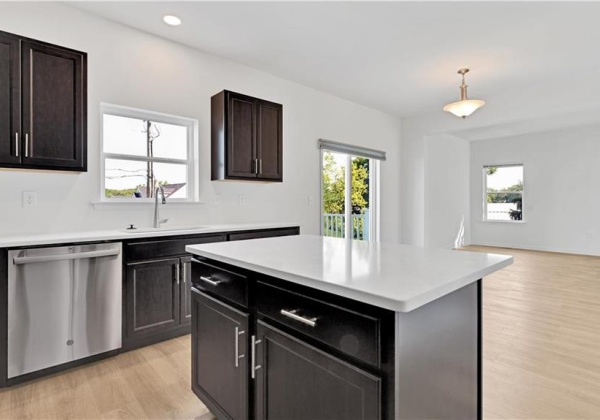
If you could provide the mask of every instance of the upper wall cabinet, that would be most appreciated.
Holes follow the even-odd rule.
[[[6,33],[0,31],[0,167],[81,171],[87,171],[87,54]]]
[[[211,109],[212,167],[212,180],[235,180],[266,181],[283,182],[283,152],[282,123],[283,105],[225,90],[211,98]]]

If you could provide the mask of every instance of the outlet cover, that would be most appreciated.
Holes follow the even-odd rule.
[[[22,204],[22,206],[26,208],[29,207],[36,207],[36,192],[34,191],[23,191]]]

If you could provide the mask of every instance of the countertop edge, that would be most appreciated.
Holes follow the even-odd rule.
[[[253,223],[225,224],[217,225],[216,223],[214,228],[202,228],[185,230],[165,231],[151,231],[140,233],[128,233],[118,230],[75,232],[64,234],[47,234],[37,235],[42,238],[35,238],[36,235],[25,235],[22,237],[15,236],[4,239],[0,238],[0,249],[30,246],[51,245],[73,243],[80,243],[102,241],[112,241],[179,236],[223,233],[258,230],[286,228],[301,228],[301,223],[285,223]]]
[[[369,304],[396,312],[405,313],[410,312],[431,302],[466,286],[494,272],[511,265],[514,260],[512,256],[478,271],[445,285],[413,297],[408,300],[400,301],[364,291],[349,288],[332,283],[325,282],[311,278],[297,275],[230,258],[202,250],[195,249],[193,245],[187,245],[185,249],[189,253],[235,266],[251,271],[281,279],[287,281]]]

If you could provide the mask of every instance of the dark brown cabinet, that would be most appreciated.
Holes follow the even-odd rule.
[[[19,41],[16,37],[6,34],[0,32],[0,165],[5,164],[19,164],[21,159],[19,140],[20,126],[20,90],[19,59]]]
[[[247,278],[204,264],[192,264],[192,256],[185,251],[186,245],[220,242],[229,240],[248,239],[245,235],[252,237],[270,237],[299,234],[299,227],[293,228],[280,228],[231,233],[196,235],[184,235],[176,237],[147,238],[130,240],[124,243],[123,328],[123,350],[130,350],[190,333],[192,313],[191,296],[191,287],[193,282],[200,283],[197,287],[208,294],[223,297],[229,302],[246,306],[248,301]]]
[[[192,293],[193,297],[192,358],[192,389],[219,418],[244,419],[249,419],[248,337],[249,315],[219,301],[193,288]]]
[[[192,258],[188,256],[180,258],[181,275],[180,279],[181,283],[180,294],[181,292],[180,307],[180,324],[191,324],[192,305],[191,304],[191,264]]]
[[[225,90],[211,98],[211,130],[212,152],[212,180],[253,180],[283,182],[283,106],[280,104]]]
[[[126,270],[124,285],[123,348],[129,350],[178,336],[190,332],[191,318],[191,256],[185,252],[185,245],[207,243],[226,241],[226,235],[207,235],[198,237],[160,238],[125,243]]]
[[[261,366],[256,371],[256,419],[278,419],[295,420],[314,419],[381,419],[381,378],[362,370],[313,347],[296,338],[259,321],[257,330],[256,367]]]
[[[129,301],[127,306],[128,314],[127,332],[129,337],[150,334],[167,329],[179,324],[180,318],[180,258],[174,258],[153,261],[127,264],[127,294]]]
[[[87,57],[85,53],[2,32],[0,33],[0,166],[18,168],[87,171]]]
[[[389,386],[394,370],[390,347],[394,339],[393,328],[394,313],[375,307],[297,285],[207,258],[194,256],[192,260],[192,287],[193,301],[192,324],[193,377],[192,388],[196,394],[218,418],[240,419],[284,419],[288,420],[321,419],[392,419],[393,415],[384,414],[384,409],[393,414],[393,387]]]

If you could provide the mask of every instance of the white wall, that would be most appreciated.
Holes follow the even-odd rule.
[[[577,126],[592,120],[597,120],[600,110],[597,104],[579,101],[574,105],[572,101],[555,101],[555,114],[551,115],[531,106],[530,93],[525,90],[515,98],[514,93],[508,92],[490,97],[480,98],[486,100],[486,106],[466,119],[458,118],[442,110],[444,103],[440,102],[440,110],[436,113],[401,119],[400,187],[401,195],[401,242],[416,245],[424,245],[426,241],[425,201],[428,194],[426,182],[427,138],[445,133],[466,139],[472,139],[484,136],[501,137],[492,133],[536,132],[567,126]],[[429,226],[427,236],[435,235]],[[452,239],[446,234],[444,244]],[[470,188],[467,184],[463,188]]]
[[[394,117],[178,44],[98,18],[62,4],[52,3],[2,3],[0,26],[3,30],[88,52],[89,66],[88,122],[89,172],[81,174],[0,170],[0,235],[119,228],[129,224],[150,225],[152,208],[127,206],[96,210],[89,203],[99,198],[99,103],[105,102],[199,119],[200,198],[202,205],[165,205],[161,214],[177,224],[267,221],[288,221],[302,223],[303,233],[319,233],[319,153],[316,139],[323,138],[385,150],[389,159],[381,165],[381,240],[398,241],[400,214],[398,189],[400,121]],[[210,181],[210,96],[225,88],[284,104],[284,183],[266,184]],[[37,191],[37,207],[24,210],[21,205],[21,193],[26,190]],[[245,196],[244,205],[239,205],[239,195]],[[312,196],[314,205],[308,206],[308,196]]]
[[[472,142],[471,149],[471,185],[472,243],[477,244],[596,255],[600,255],[600,125],[594,125],[532,134]],[[504,163],[524,163],[524,224],[482,222],[482,208],[483,192],[481,168],[485,165],[494,165]]]
[[[470,142],[466,140],[447,134],[426,136],[425,143],[425,196],[424,245],[430,247],[444,247],[448,248],[457,247],[470,243]]]

